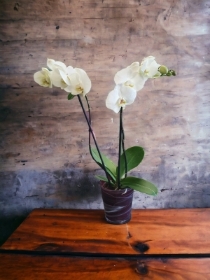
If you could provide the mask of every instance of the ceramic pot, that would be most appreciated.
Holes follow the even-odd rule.
[[[128,189],[112,190],[106,188],[106,183],[102,182],[101,183],[101,190],[103,202],[104,203],[105,217],[106,221],[113,224],[123,224],[129,222],[131,218],[132,203],[133,197],[133,189],[127,188]]]

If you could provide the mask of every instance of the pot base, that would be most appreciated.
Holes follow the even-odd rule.
[[[109,220],[106,216],[105,214],[105,218],[108,223],[112,224],[119,225],[127,223],[131,220],[131,216],[128,220],[117,220],[115,221]]]

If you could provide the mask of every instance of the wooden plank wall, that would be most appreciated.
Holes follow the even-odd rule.
[[[67,93],[56,88],[50,89],[39,87],[33,80],[33,74],[46,64],[47,57],[62,61],[69,65],[85,69],[92,81],[92,88],[89,97],[91,105],[94,130],[97,136],[98,142],[103,152],[110,155],[115,162],[117,154],[118,115],[104,107],[107,93],[114,88],[113,76],[117,71],[135,61],[141,61],[145,56],[153,55],[159,63],[177,71],[176,78],[163,78],[155,80],[149,80],[143,90],[139,92],[136,102],[125,110],[124,119],[126,138],[126,147],[140,145],[145,148],[146,156],[142,164],[135,170],[135,174],[150,180],[158,186],[159,194],[155,198],[135,193],[133,208],[210,207],[210,175],[209,144],[210,96],[209,67],[210,31],[209,24],[210,4],[208,0],[156,0],[101,0],[50,0],[46,1],[36,0],[0,0],[0,129],[1,133],[0,144],[1,183],[0,188],[0,208],[3,231],[1,236],[5,236],[5,226],[10,219],[23,217],[35,207],[68,208],[103,208],[95,174],[100,172],[88,153],[88,130],[77,100],[67,101]]]

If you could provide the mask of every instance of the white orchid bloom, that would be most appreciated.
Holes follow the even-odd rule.
[[[63,80],[69,86],[63,89],[68,92],[69,92],[73,95],[76,95],[81,94],[84,96],[90,91],[91,87],[91,81],[88,76],[86,72],[82,69],[78,68],[74,68],[73,70],[65,73],[61,70],[59,71]]]
[[[60,73],[60,71],[64,72],[66,75],[71,73],[73,71],[73,67],[69,66],[68,67],[63,63],[59,61],[56,61],[52,59],[47,59],[47,65],[49,69],[51,69],[50,75],[52,82],[55,87],[60,87],[58,88],[64,89],[66,88],[68,92],[70,90],[69,86],[63,79]]]
[[[59,87],[62,89],[67,90],[65,91],[70,92],[71,88],[68,82],[67,84],[63,77],[64,75],[65,77],[67,76],[74,72],[74,68],[71,66],[69,66],[64,69],[56,69],[52,70],[50,75],[54,86]]]
[[[46,87],[52,88],[52,81],[50,75],[50,71],[46,68],[42,68],[42,70],[35,73],[34,76],[34,81],[41,86]]]
[[[142,89],[147,79],[147,77],[140,75],[140,67],[139,62],[134,62],[129,66],[119,71],[115,74],[114,80],[116,84],[125,84],[125,86],[127,82],[132,83],[133,86],[136,91],[138,91]]]
[[[159,71],[159,67],[162,66],[155,61],[155,57],[151,56],[147,56],[149,57],[144,58],[142,62],[141,61],[140,69],[140,73],[143,77],[148,78],[156,78],[161,76],[161,73]]]
[[[127,82],[127,85],[124,84],[118,85],[115,86],[114,90],[111,91],[108,95],[106,101],[106,107],[112,110],[116,113],[117,113],[120,111],[121,107],[124,108],[125,108],[126,105],[129,105],[133,103],[136,97],[136,91],[132,85]]]

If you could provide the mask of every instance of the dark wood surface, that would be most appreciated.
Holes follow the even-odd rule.
[[[15,280],[74,279],[83,280],[104,279],[152,279],[157,280],[161,279],[176,280],[184,279],[191,280],[210,280],[210,240],[209,236],[210,224],[210,209],[181,209],[159,210],[133,210],[132,219],[128,224],[120,225],[112,225],[107,223],[104,218],[104,211],[90,210],[66,210],[44,209],[35,209],[3,245],[0,249],[0,280]]]
[[[181,209],[159,210],[133,210],[131,222],[123,225],[115,225],[109,224],[104,220],[104,210],[59,210],[35,209],[28,217],[3,245],[1,249],[65,252],[73,252],[139,255],[142,251],[146,254],[210,254],[210,209]]]
[[[0,280],[42,280],[46,279],[71,280],[75,279],[80,280],[92,280],[96,279],[103,280],[111,279],[128,280],[144,280],[149,279],[158,280],[162,279],[163,280],[210,280],[210,258],[200,259],[169,259],[165,258],[149,259],[144,260],[135,258],[133,259],[120,259],[92,258],[61,256],[18,255],[6,254],[0,256],[1,260],[0,265]]]

